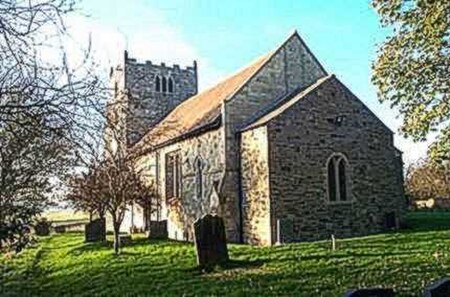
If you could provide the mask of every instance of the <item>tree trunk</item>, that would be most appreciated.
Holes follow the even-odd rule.
[[[114,233],[114,252],[117,256],[120,252],[120,236],[119,238],[120,232],[120,225],[118,222],[114,221],[113,223]]]

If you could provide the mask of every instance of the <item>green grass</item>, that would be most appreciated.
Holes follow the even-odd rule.
[[[450,213],[416,213],[408,215],[407,223],[410,229],[399,232],[338,241],[338,250],[330,252],[330,242],[303,243],[275,247],[261,248],[244,245],[229,245],[230,256],[233,261],[228,268],[217,268],[213,273],[201,273],[196,269],[195,250],[193,244],[168,241],[150,241],[137,237],[132,246],[124,247],[121,256],[114,256],[110,246],[98,244],[84,244],[82,234],[70,233],[40,239],[39,244],[10,259],[1,257],[0,296],[144,296],[167,295],[208,296],[212,295],[255,296],[271,295],[276,296],[342,296],[346,290],[363,286],[382,286],[392,287],[398,292],[398,296],[419,296],[422,288],[434,280],[450,274],[450,228]]]

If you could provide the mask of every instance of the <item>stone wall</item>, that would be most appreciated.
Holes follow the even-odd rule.
[[[402,218],[406,208],[403,192],[402,164],[400,155],[393,144],[393,134],[374,114],[336,79],[332,78],[317,89],[267,124],[270,146],[270,180],[272,220],[273,227],[279,219],[287,219],[293,221],[294,240],[315,240],[327,238],[332,234],[338,237],[358,236],[384,230],[386,214],[394,211],[397,217]],[[350,201],[333,203],[329,202],[327,192],[327,160],[334,153],[341,153],[348,159],[347,184]],[[337,116],[343,118],[341,125],[336,122]]]
[[[243,199],[242,203],[243,213],[243,238],[244,242],[253,244],[266,245],[272,244],[270,213],[269,165],[268,155],[267,128],[264,126],[262,127],[245,132],[241,136],[241,161],[242,193]]]
[[[215,192],[215,187],[217,188],[223,176],[224,161],[223,128],[219,128],[194,137],[190,138],[159,149],[142,157],[138,162],[138,166],[144,166],[140,168],[146,168],[146,176],[147,180],[154,180],[158,187],[162,203],[161,211],[158,217],[155,215],[151,218],[157,220],[168,219],[168,238],[180,240],[193,240],[193,232],[192,225],[194,221],[203,215],[209,213],[214,212],[221,215],[223,207]],[[177,197],[171,204],[167,203],[165,195],[165,154],[179,150],[181,157],[181,197]],[[199,157],[202,161],[203,165],[202,173],[203,187],[203,197],[197,197],[196,186],[195,182],[196,178],[194,163]]]
[[[307,86],[326,74],[298,36],[294,33],[280,48],[260,71],[230,100],[225,103],[224,114],[226,163],[226,177],[222,193],[226,200],[225,224],[228,230],[229,239],[233,241],[240,241],[239,233],[241,229],[240,222],[239,199],[239,178],[240,156],[239,152],[240,142],[239,130],[243,125],[295,89]]]
[[[126,51],[121,65],[111,69],[111,89],[114,97],[118,94],[123,93],[126,97],[126,130],[128,143],[132,144],[142,137],[150,128],[159,122],[171,111],[182,102],[188,98],[196,94],[198,90],[197,73],[197,68],[195,60],[192,67],[183,68],[178,65],[168,66],[163,63],[159,64],[154,64],[150,61],[146,61],[142,63],[136,61],[136,59],[129,58]],[[173,80],[173,90],[171,93],[167,88],[165,92],[160,88],[159,92],[156,88],[156,77],[160,78],[162,84],[162,78]]]

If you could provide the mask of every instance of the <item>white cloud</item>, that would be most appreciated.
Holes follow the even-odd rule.
[[[188,41],[184,40],[179,32],[173,27],[162,19],[156,11],[148,10],[137,28],[127,29],[127,26],[121,27],[112,27],[98,19],[88,18],[80,16],[73,16],[69,18],[67,22],[72,39],[68,49],[78,46],[86,47],[91,36],[93,54],[95,58],[103,67],[102,71],[107,72],[110,66],[117,65],[123,58],[123,53],[126,48],[130,57],[135,58],[139,61],[151,60],[154,64],[163,62],[167,65],[178,64],[182,67],[193,66],[193,61],[197,59],[199,75],[199,83],[200,89],[215,83],[222,74],[214,68],[208,60],[202,57],[198,52]],[[74,50],[72,56],[79,60],[80,55]]]

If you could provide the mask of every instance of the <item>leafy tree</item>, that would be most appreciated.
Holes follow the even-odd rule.
[[[75,210],[88,212],[90,216],[90,221],[92,221],[92,215],[97,214],[99,218],[104,218],[106,211],[106,199],[102,195],[101,182],[99,178],[97,170],[91,166],[91,167],[87,172],[83,172],[69,177],[67,184],[70,190],[66,194],[66,199]]]
[[[407,194],[411,197],[413,201],[422,200],[426,200],[432,198],[437,198],[450,199],[450,168],[448,163],[440,164],[428,159],[429,160],[420,161],[415,164],[410,165],[407,171],[406,179],[405,181]]]
[[[392,33],[379,48],[378,57],[373,65],[373,75],[372,80],[378,90],[380,100],[390,102],[392,106],[397,107],[405,119],[401,128],[405,136],[410,136],[416,141],[424,140],[431,131],[436,131],[439,135],[437,140],[431,148],[431,156],[435,159],[448,159],[450,151],[450,85],[449,81],[450,73],[450,1],[440,0],[372,0],[372,4],[380,16],[382,26],[392,28]]]

